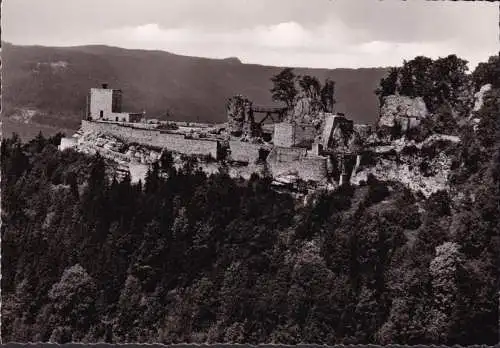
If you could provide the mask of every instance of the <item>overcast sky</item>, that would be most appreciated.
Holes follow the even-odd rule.
[[[104,44],[128,48],[157,49],[180,54],[218,58],[237,57],[244,62],[271,65],[321,67],[328,68],[386,66],[400,65],[403,59],[410,59],[420,54],[434,58],[454,53],[469,61],[471,68],[499,51],[499,22],[498,4],[491,2],[465,2],[409,0],[404,2],[396,0],[147,0],[2,0],[2,39],[15,44],[32,44],[62,46],[86,44]]]

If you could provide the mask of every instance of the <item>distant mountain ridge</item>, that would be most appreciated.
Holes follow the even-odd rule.
[[[3,107],[5,116],[11,115],[18,110],[37,110],[30,122],[65,128],[76,129],[83,114],[86,94],[90,88],[107,82],[111,88],[119,88],[123,90],[124,111],[137,112],[145,110],[148,117],[152,118],[219,123],[226,121],[225,105],[228,98],[236,94],[246,95],[256,104],[276,104],[270,99],[271,77],[280,72],[283,68],[243,63],[237,58],[213,59],[178,55],[163,51],[135,50],[100,45],[65,47],[22,46],[2,43]],[[294,68],[296,73],[316,76],[322,81],[328,77],[336,81],[336,99],[343,110],[356,122],[372,123],[376,120],[378,112],[378,102],[374,92],[380,80],[387,72],[388,68],[346,69],[322,69]]]

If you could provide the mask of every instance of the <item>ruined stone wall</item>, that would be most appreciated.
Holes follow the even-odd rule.
[[[350,137],[353,130],[354,124],[352,120],[349,120],[343,116],[338,114],[335,115],[331,114],[325,114],[325,120],[323,126],[323,131],[321,135],[322,142],[323,148],[335,148],[341,145],[345,145]]]
[[[108,133],[129,143],[134,142],[143,145],[164,148],[171,151],[192,155],[211,155],[214,159],[218,158],[219,146],[218,142],[214,140],[202,139],[193,139],[185,138],[184,134],[162,132],[155,130],[141,129],[113,124],[82,121],[81,131],[86,132],[90,131],[97,132]]]
[[[229,141],[229,145],[231,153],[230,158],[234,161],[250,163],[255,163],[259,158],[259,151],[261,147],[257,144],[252,144],[252,143],[237,141]]]
[[[321,181],[326,180],[327,176],[327,158],[320,156],[310,156],[312,157],[307,157],[300,161],[296,164],[300,177],[304,180],[308,180]]]
[[[268,156],[267,161],[268,165],[273,177],[277,177],[287,175],[295,175],[303,180],[307,181],[311,180],[316,181],[324,181],[327,177],[327,158],[320,156],[308,156],[306,150],[301,148],[291,148],[275,147]]]
[[[307,150],[302,148],[295,148],[279,147],[275,147],[268,157],[272,159],[275,158],[276,161],[285,162],[298,161],[303,159],[307,154]]]
[[[314,142],[316,135],[316,127],[312,125],[304,124],[295,124],[294,139],[294,146],[311,148],[313,142]]]
[[[285,147],[291,147],[295,146],[302,147],[311,148],[316,136],[316,130],[315,126],[308,124],[295,124],[287,122],[279,123],[274,125],[274,136],[273,141],[276,146]]]
[[[282,123],[275,124],[274,128],[274,132],[273,141],[275,146],[284,147],[292,147],[294,144],[294,128],[292,123],[284,122]]]
[[[322,144],[324,148],[327,148],[334,129],[336,116],[330,114],[325,116],[325,119],[323,127],[322,140]]]
[[[226,108],[228,128],[231,134],[239,136],[239,135],[244,134],[248,136],[253,136],[254,130],[254,121],[252,109],[252,102],[247,98],[240,95],[229,98],[226,104]]]

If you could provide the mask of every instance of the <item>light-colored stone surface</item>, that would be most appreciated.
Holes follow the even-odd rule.
[[[68,148],[72,148],[76,147],[78,143],[77,140],[77,139],[70,137],[72,138],[63,138],[62,137],[61,142],[58,148],[61,152],[62,151]]]
[[[436,191],[449,189],[448,176],[451,171],[451,164],[452,160],[442,150],[434,157],[426,160],[420,150],[425,147],[432,146],[437,142],[448,142],[451,144],[459,142],[460,138],[448,135],[435,134],[418,144],[404,139],[399,139],[386,146],[374,147],[375,165],[367,167],[356,165],[351,178],[351,184],[358,184],[362,181],[366,181],[370,173],[380,180],[395,181],[401,182],[414,191],[421,191],[427,198]],[[412,147],[416,148],[418,152],[410,155],[401,153],[404,148]],[[424,162],[429,169],[426,173],[422,173],[420,169],[420,164]],[[398,161],[393,158],[390,151],[395,151]]]
[[[91,88],[89,96],[90,100],[89,105],[89,115],[92,120],[103,120],[117,122],[130,122],[133,120],[137,120],[138,116],[132,116],[127,112],[119,112],[122,106],[118,104],[118,109],[113,110],[113,94],[120,94],[120,96],[122,91],[105,88]],[[118,99],[120,100],[119,104],[121,103],[121,97]]]
[[[335,120],[336,116],[332,114],[328,114],[330,115],[325,116],[325,120],[323,128],[322,139],[322,144],[325,149],[328,147],[328,144],[330,140],[331,139],[335,124]]]
[[[230,154],[230,158],[234,161],[250,163],[255,163],[259,158],[259,151],[261,147],[260,145],[246,142],[243,142],[236,140],[229,141],[229,145],[231,153]]]
[[[316,125],[322,122],[322,109],[323,107],[320,100],[308,96],[301,92],[297,97],[295,104],[290,116],[290,121],[298,123],[304,123]]]
[[[147,171],[148,171],[149,165],[134,163],[129,163],[128,165],[132,184],[133,183],[137,183],[140,179],[144,184],[145,180]]]
[[[273,141],[275,146],[286,147],[292,147],[294,143],[294,131],[293,124],[288,122],[281,123],[275,124],[274,128],[274,132]]]
[[[327,157],[308,155],[306,149],[296,148],[289,148],[275,147],[268,156],[267,161],[273,177],[281,177],[290,175],[294,175],[303,180],[308,181],[310,180],[319,182],[327,180]]]
[[[282,123],[275,124],[274,128],[274,132],[273,141],[275,146],[284,147],[292,147],[297,146],[310,148],[316,137],[316,127],[310,124],[304,124],[296,123],[284,122]]]
[[[483,85],[480,89],[474,96],[474,104],[473,111],[476,112],[480,110],[483,104],[484,95],[489,91],[491,90],[492,86],[491,84],[485,84],[487,85]]]
[[[163,132],[156,130],[140,129],[133,127],[126,127],[121,125],[97,122],[82,121],[82,132],[104,133],[112,135],[128,143],[134,142],[143,145],[161,148],[165,148],[170,151],[178,152],[193,155],[210,155],[217,160],[219,146],[217,140],[201,139],[193,139],[185,138],[184,134]]]
[[[381,114],[378,123],[379,126],[393,127],[397,124],[401,125],[404,130],[408,124],[410,129],[419,125],[420,121],[428,116],[428,111],[424,101],[421,97],[413,98],[397,95],[391,95],[384,98],[384,102],[381,110]],[[408,121],[408,117],[410,117],[410,121]]]

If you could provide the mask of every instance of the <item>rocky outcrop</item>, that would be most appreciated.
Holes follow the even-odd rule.
[[[294,107],[289,116],[289,122],[296,123],[308,124],[319,125],[323,120],[323,104],[319,99],[308,96],[302,91],[298,96],[295,103]]]
[[[370,173],[378,179],[384,181],[396,181],[404,184],[413,191],[417,192],[421,191],[424,196],[428,197],[435,192],[449,189],[448,176],[451,171],[452,160],[445,150],[461,140],[457,137],[437,134],[428,138],[422,143],[409,142],[402,139],[395,141],[389,145],[372,148],[372,152],[365,154],[363,159],[358,162],[351,177],[351,184],[358,184],[362,181],[366,181]]]
[[[484,97],[486,93],[492,89],[492,85],[491,84],[487,84],[482,86],[478,92],[474,94],[474,101],[473,112],[476,112],[480,110],[483,104]]]
[[[392,128],[400,125],[402,130],[413,128],[419,125],[420,121],[428,116],[428,111],[424,100],[420,97],[413,98],[405,96],[395,95],[391,95],[384,98],[378,122],[378,127],[381,128],[385,127]]]
[[[249,136],[253,136],[254,130],[254,121],[252,109],[252,103],[249,99],[244,97],[240,95],[238,95],[228,99],[226,106],[227,117],[228,121],[228,129],[231,134],[235,136],[239,136],[244,135]]]

